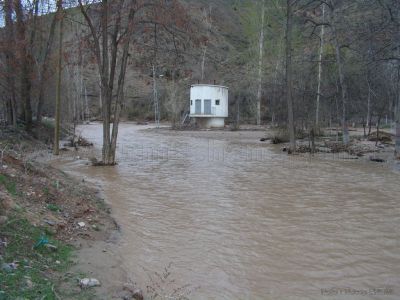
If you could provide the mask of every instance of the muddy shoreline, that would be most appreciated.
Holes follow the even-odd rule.
[[[44,143],[23,133],[5,129],[0,136],[1,153],[0,176],[0,266],[0,276],[5,285],[0,284],[1,297],[28,296],[28,298],[39,292],[60,299],[105,299],[131,297],[135,287],[129,280],[123,267],[124,262],[114,250],[120,238],[120,227],[112,216],[110,207],[97,187],[77,176],[69,175],[61,171],[55,163],[58,159],[53,156]],[[86,289],[78,286],[78,278],[97,278],[100,282],[100,286]],[[15,244],[21,242],[14,237],[20,234],[27,234],[32,229],[30,239],[25,239],[22,247]],[[38,268],[52,285],[50,289],[34,269]],[[29,225],[31,229],[12,226],[20,223]],[[33,271],[25,266],[25,271],[21,266],[22,259]],[[12,281],[13,277],[18,278],[22,276],[23,280]],[[51,246],[53,252],[46,250],[47,244]],[[17,284],[19,288],[12,288],[13,284]],[[49,260],[44,266],[42,260]],[[35,256],[36,250],[41,256]]]
[[[361,164],[369,164],[387,168],[396,172],[400,172],[400,160],[395,159],[393,143],[385,143],[370,141],[364,137],[362,128],[357,128],[350,131],[350,135],[351,139],[348,151],[334,150],[325,145],[327,138],[335,145],[341,145],[341,141],[339,137],[339,142],[335,142],[336,138],[332,135],[317,137],[315,143],[318,151],[314,154],[304,150],[311,146],[308,137],[297,139],[297,146],[301,149],[294,155],[306,159],[329,161],[350,161]],[[234,144],[249,145],[257,147],[265,147],[276,153],[286,154],[286,150],[290,143],[284,142],[277,144],[272,144],[271,139],[277,131],[267,126],[263,126],[259,127],[250,125],[244,126],[237,130],[232,130],[228,128],[218,129],[196,129],[174,130],[166,125],[159,128],[145,128],[141,130],[142,132],[155,135],[166,135],[176,137],[191,137],[224,141]],[[389,134],[388,132],[382,131],[383,134]],[[324,131],[329,132],[329,128]]]

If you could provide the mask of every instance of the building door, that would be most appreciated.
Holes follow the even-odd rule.
[[[211,100],[204,100],[204,114],[207,115],[211,115]]]
[[[201,100],[197,99],[196,101],[195,99],[195,113],[196,115],[200,115],[201,113]]]

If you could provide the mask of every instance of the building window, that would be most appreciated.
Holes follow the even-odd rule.
[[[215,105],[220,105],[220,100],[215,100]]]
[[[191,100],[190,103],[191,107],[193,104],[193,100]]]

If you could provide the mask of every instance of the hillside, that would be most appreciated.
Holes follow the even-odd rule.
[[[240,50],[248,47],[238,15],[233,6],[231,1],[226,0],[200,1],[188,0],[181,3],[186,9],[189,20],[191,33],[184,37],[186,45],[178,53],[183,56],[178,63],[171,63],[170,55],[176,55],[172,51],[172,40],[165,36],[164,42],[160,44],[157,53],[157,85],[161,106],[161,113],[163,118],[167,118],[169,113],[167,89],[171,81],[168,76],[174,70],[181,76],[179,83],[182,92],[179,101],[179,110],[186,110],[188,97],[187,93],[191,84],[200,82],[224,84],[232,87],[241,79],[233,70],[237,69],[237,63],[234,58]],[[99,116],[100,96],[99,77],[97,67],[88,48],[80,49],[76,42],[78,38],[81,46],[88,42],[88,33],[87,28],[78,8],[68,9],[64,25],[64,39],[63,102],[64,121],[71,121],[74,110],[78,120],[82,118],[85,113],[89,113],[91,119]],[[132,119],[153,119],[153,94],[152,61],[153,51],[150,41],[151,37],[142,37],[140,32],[135,38],[135,42],[131,47],[126,77],[125,94],[124,117]],[[55,90],[54,75],[47,83],[47,94],[45,108],[45,114],[52,115]],[[201,80],[201,67],[203,47],[197,42],[206,36],[208,40],[205,63],[204,80]],[[211,7],[211,30],[207,35],[207,25],[204,21],[205,12],[209,13]],[[48,29],[53,15],[48,15],[42,20],[47,26],[42,27]],[[43,31],[41,36],[44,40],[49,32]]]

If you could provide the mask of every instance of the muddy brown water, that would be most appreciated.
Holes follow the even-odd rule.
[[[59,166],[66,171],[80,174],[100,185],[122,230],[121,238],[116,247],[124,262],[123,267],[133,280],[146,291],[146,285],[153,285],[160,294],[171,295],[174,289],[181,287],[183,292],[191,291],[189,299],[400,299],[400,176],[386,168],[371,163],[361,164],[350,161],[330,160],[311,160],[299,157],[289,157],[276,151],[269,145],[248,142],[252,137],[245,133],[234,138],[214,139],[212,132],[198,136],[194,133],[169,134],[143,131],[143,126],[121,124],[118,153],[118,166],[110,168],[90,167],[82,160],[75,161],[67,160]],[[100,147],[102,131],[100,125],[86,125],[79,128],[83,135]],[[165,283],[157,277],[168,266],[173,283]]]

